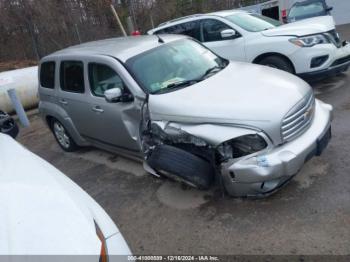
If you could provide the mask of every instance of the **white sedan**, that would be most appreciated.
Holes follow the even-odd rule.
[[[74,255],[75,259],[79,255],[89,255],[84,261],[127,261],[127,256],[132,253],[118,228],[104,210],[84,191],[77,185],[53,166],[29,151],[10,137],[0,133],[0,255]],[[115,257],[110,255],[124,255]]]
[[[162,24],[158,27],[148,32],[148,34],[181,34],[188,35],[196,39],[221,56],[231,60],[256,63],[280,69],[300,76],[305,79],[316,79],[334,75],[347,70],[350,65],[350,44],[342,40],[336,30],[333,18],[329,16],[316,17],[285,25],[281,25],[278,21],[256,14],[234,10],[227,10],[213,13],[194,15],[173,20]]]

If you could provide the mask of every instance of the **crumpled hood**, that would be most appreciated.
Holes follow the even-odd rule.
[[[263,35],[268,36],[302,36],[326,32],[335,29],[335,24],[334,20],[332,16],[321,16],[307,19],[287,24],[271,29],[262,32]]]
[[[6,254],[47,255],[71,255],[100,255],[101,243],[96,234],[93,218],[87,207],[76,202],[58,180],[55,176],[64,176],[59,171],[41,159],[25,149],[11,138],[0,133],[0,251],[0,255]]]
[[[199,83],[180,90],[164,94],[155,95],[151,95],[149,99],[149,107],[152,120],[158,120],[174,122],[198,124],[203,123],[211,123],[226,124],[248,126],[265,131],[273,139],[275,143],[281,143],[281,137],[280,128],[283,117],[302,99],[312,90],[306,82],[291,74],[273,68],[245,63],[231,62],[226,68],[209,78]]]

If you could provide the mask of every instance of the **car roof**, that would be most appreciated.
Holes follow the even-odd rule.
[[[195,14],[170,20],[160,24],[156,29],[163,28],[164,26],[164,28],[170,25],[174,24],[181,23],[187,20],[193,20],[194,18],[198,18],[210,16],[225,17],[231,15],[237,14],[248,13],[247,11],[234,9],[235,10],[226,10],[209,13],[201,14]],[[149,30],[152,31],[154,30]]]
[[[113,38],[102,40],[84,43],[79,45],[72,46],[61,50],[47,56],[42,60],[47,60],[51,58],[66,56],[78,56],[97,55],[112,56],[124,62],[130,58],[139,54],[145,52],[158,46],[162,44],[159,40],[158,36],[150,35],[146,35],[142,36],[137,36],[125,37]],[[162,35],[161,37],[164,43],[169,43],[178,40],[188,38],[187,36],[175,35]]]

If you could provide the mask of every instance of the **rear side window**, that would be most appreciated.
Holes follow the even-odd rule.
[[[61,63],[60,72],[60,79],[61,89],[68,92],[80,93],[84,93],[85,88],[84,87],[84,66],[82,62],[78,61],[64,61]]]
[[[202,21],[203,34],[204,42],[209,42],[226,40],[230,39],[228,38],[222,38],[221,33],[224,30],[228,29],[232,29],[231,27],[224,23],[220,21],[213,19],[207,19]],[[235,38],[234,36],[231,38]]]
[[[55,81],[55,62],[45,62],[41,64],[40,77],[40,85],[45,88],[54,89]]]
[[[185,23],[184,23],[173,26],[157,31],[156,34],[181,34],[189,36],[194,38],[200,41],[200,29],[199,22],[197,21],[193,21]]]
[[[105,91],[114,88],[120,88],[123,92],[124,90],[124,85],[122,80],[118,74],[112,69],[108,66],[101,64],[94,63],[90,63],[89,66],[89,79],[91,91],[93,95],[101,97],[103,96]]]

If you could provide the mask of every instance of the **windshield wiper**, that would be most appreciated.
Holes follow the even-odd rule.
[[[226,66],[215,66],[213,67],[208,69],[201,77],[194,79],[187,80],[175,82],[170,84],[165,87],[153,92],[153,94],[157,94],[166,92],[172,89],[174,89],[188,86],[199,82],[202,81],[208,76],[216,71],[221,71]]]
[[[153,94],[157,94],[166,92],[172,89],[180,88],[183,87],[197,83],[203,80],[201,79],[192,79],[190,80],[186,80],[173,83],[172,83],[168,85],[164,88],[162,88],[154,92],[153,93]]]
[[[220,71],[226,67],[224,66],[215,66],[211,68],[210,68],[204,73],[200,79],[202,79],[202,80],[208,76],[212,73],[216,71]]]

